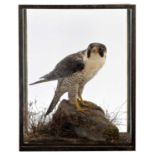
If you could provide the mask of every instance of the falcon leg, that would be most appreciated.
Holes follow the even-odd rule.
[[[75,104],[76,108],[76,110],[80,112],[83,112],[87,109],[82,108],[78,99],[77,100]]]
[[[80,104],[85,106],[85,104],[84,100],[83,100],[81,95],[79,95],[78,101]]]
[[[82,106],[84,106],[90,108],[94,108],[94,105],[90,104],[90,103],[83,100],[81,94],[79,94],[79,99],[78,100]]]
[[[76,110],[80,112],[83,112],[87,109],[82,108],[80,103],[81,103],[78,99],[78,89],[77,88],[79,87],[75,87],[71,89],[74,89],[69,91],[71,92],[68,93],[70,103],[74,105],[75,105]]]
[[[83,91],[83,87],[84,88],[82,85],[80,88],[79,86],[78,93],[78,101],[81,105],[85,105],[83,98],[82,100],[82,95],[81,95]]]

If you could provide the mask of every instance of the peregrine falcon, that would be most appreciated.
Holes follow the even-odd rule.
[[[39,83],[46,82],[54,80],[58,80],[58,82],[54,97],[46,113],[46,115],[53,111],[54,108],[58,102],[60,98],[64,93],[68,92],[68,96],[69,100],[70,103],[75,105],[77,111],[82,112],[85,110],[81,107],[82,103],[84,105],[87,103],[83,102],[82,95],[83,90],[86,83],[94,77],[104,64],[105,62],[107,50],[105,45],[100,43],[91,43],[85,50],[69,55],[60,61],[51,72],[41,77],[40,80],[30,84],[31,85],[37,84]]]

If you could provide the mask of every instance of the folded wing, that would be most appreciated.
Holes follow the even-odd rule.
[[[61,79],[59,78],[64,78],[70,76],[74,73],[78,72],[84,69],[85,65],[84,61],[83,60],[83,56],[82,52],[78,52],[78,53],[73,54],[66,57],[62,60],[55,66],[54,70],[45,75],[40,78],[40,80],[35,82],[29,85],[33,85],[35,84],[49,81],[54,80]]]

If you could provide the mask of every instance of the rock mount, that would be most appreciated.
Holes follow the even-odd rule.
[[[105,113],[102,109],[102,108],[93,103],[89,101],[84,101],[89,106],[85,106],[82,108],[87,109],[83,112],[79,112],[75,109],[74,105],[72,105],[67,101],[69,100],[62,100],[58,107],[57,111],[55,113],[52,118],[50,125],[50,134],[53,136],[57,137],[74,138],[81,138],[90,140],[95,141],[104,141],[104,142],[118,139],[119,137],[119,131],[117,127],[109,120],[106,118]]]

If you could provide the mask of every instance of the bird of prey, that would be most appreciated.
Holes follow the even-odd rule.
[[[54,108],[58,102],[60,98],[64,93],[68,92],[68,96],[69,100],[70,103],[75,105],[77,111],[81,112],[85,111],[84,110],[81,105],[85,105],[87,103],[83,102],[82,95],[83,90],[86,83],[94,77],[104,64],[105,62],[107,50],[105,45],[100,43],[91,43],[85,50],[69,55],[60,61],[51,72],[41,77],[40,80],[30,84],[31,85],[37,84],[39,83],[46,82],[54,80],[58,80],[58,82],[54,97],[46,113],[46,115],[53,111]]]

